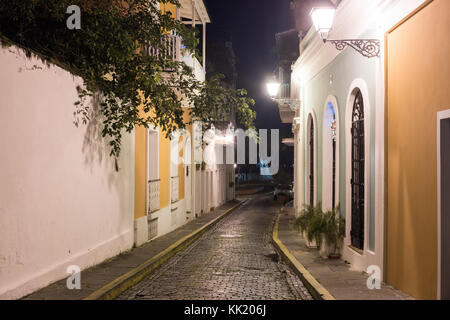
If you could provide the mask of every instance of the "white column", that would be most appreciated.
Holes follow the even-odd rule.
[[[203,23],[203,49],[202,53],[203,61],[203,70],[206,74],[206,23]]]
[[[294,119],[293,129],[295,130],[295,164],[294,162],[295,170],[295,192],[294,190],[295,202],[294,204],[295,208],[295,215],[297,216],[303,208],[305,202],[304,195],[304,182],[305,184],[304,176],[305,168],[303,141],[303,133],[302,120],[300,116]]]
[[[195,28],[196,24],[196,13],[195,0],[192,0],[192,28]],[[193,63],[194,75],[196,71],[195,69],[195,65],[197,64]],[[192,57],[194,57],[194,54],[192,54]],[[195,48],[194,49],[195,51]]]
[[[294,135],[294,203],[293,201],[294,207],[294,212],[297,216],[297,212],[299,212],[298,205],[298,200],[299,195],[297,191],[297,187],[300,182],[299,182],[297,174],[298,169],[297,168],[297,150],[298,146],[297,139],[297,129],[296,131],[294,125],[292,125],[292,131]]]

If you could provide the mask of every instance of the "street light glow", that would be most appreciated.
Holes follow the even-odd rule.
[[[280,85],[281,84],[275,81],[273,81],[268,83],[267,84],[267,89],[270,96],[271,97],[273,98],[277,96],[279,91]]]
[[[329,32],[332,28],[334,20],[335,13],[336,9],[329,7],[317,7],[313,8],[310,14],[312,18],[315,28],[320,34],[323,40],[327,40]]]

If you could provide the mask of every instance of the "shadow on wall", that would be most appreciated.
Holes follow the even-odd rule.
[[[128,222],[128,219],[132,219],[134,212],[127,212],[130,202],[134,202],[134,194],[129,190],[133,190],[134,176],[134,169],[132,170],[134,163],[133,148],[131,148],[133,141],[131,135],[125,133],[122,138],[122,147],[120,156],[117,159],[110,155],[111,148],[109,144],[109,139],[102,136],[103,122],[105,118],[101,112],[100,99],[100,94],[98,93],[92,97],[88,115],[89,119],[87,123],[82,149],[85,159],[85,165],[92,173],[95,168],[104,168],[108,173],[108,191],[115,191],[120,202],[120,212],[125,213],[121,218],[121,222],[118,226],[116,232],[120,233],[120,226]]]
[[[85,163],[90,169],[92,171],[95,164],[101,165],[104,159],[108,162],[107,166],[109,170],[114,170],[114,158],[109,157],[109,150],[108,141],[102,137],[102,122],[104,121],[104,117],[101,112],[99,94],[95,94],[91,100],[88,116],[90,120],[88,121],[84,138],[82,150],[85,157]]]

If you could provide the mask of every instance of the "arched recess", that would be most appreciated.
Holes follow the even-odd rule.
[[[322,157],[322,204],[324,209],[326,210],[334,208],[339,204],[339,149],[340,141],[339,132],[340,128],[339,117],[339,111],[336,97],[330,95],[326,100],[324,108],[323,131],[322,150],[323,148]]]
[[[192,172],[191,157],[191,141],[190,137],[187,137],[184,146],[184,165],[185,171],[184,169],[185,179],[185,198],[186,210],[189,214],[191,211],[191,196],[192,192],[191,191],[191,179],[193,171]]]
[[[317,156],[318,134],[317,118],[316,117],[314,111],[311,111],[308,116],[306,131],[306,178],[306,198],[305,203],[311,205],[315,205],[317,202]]]
[[[355,79],[350,87],[347,101],[346,114],[346,204],[346,244],[357,250],[361,254],[368,250],[370,223],[370,150],[370,105],[368,88],[364,80],[360,79]]]

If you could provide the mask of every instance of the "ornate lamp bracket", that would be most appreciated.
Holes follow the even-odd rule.
[[[354,39],[349,39],[347,40],[324,40],[324,42],[328,42],[335,45],[336,49],[340,51],[344,50],[346,47],[350,47],[357,51],[365,57],[369,58],[380,57],[380,40],[374,39],[360,39],[362,40]]]

